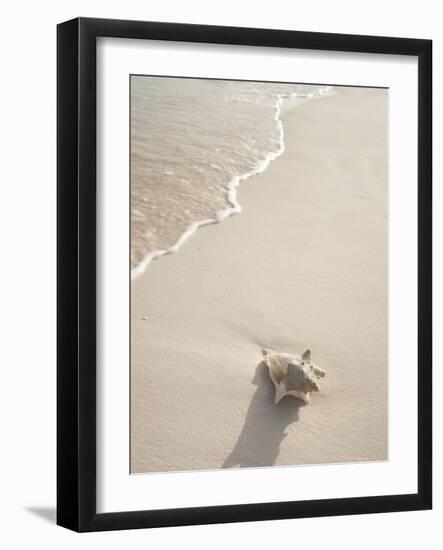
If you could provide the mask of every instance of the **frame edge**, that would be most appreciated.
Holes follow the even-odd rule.
[[[432,470],[433,466],[432,419],[432,261],[432,40],[423,40],[423,46],[418,56],[418,171],[417,175],[418,191],[418,351],[418,493],[428,507],[432,510]]]
[[[79,433],[78,420],[78,302],[77,298],[78,280],[77,272],[78,264],[78,120],[79,107],[78,78],[78,52],[79,28],[78,19],[73,19],[57,26],[57,524],[70,529],[78,530],[79,493],[78,466],[78,437]]]

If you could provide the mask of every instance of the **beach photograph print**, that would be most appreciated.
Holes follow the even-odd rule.
[[[389,457],[388,424],[388,89],[317,84],[264,82],[130,75],[130,85],[130,303],[131,346],[130,355],[130,470],[132,474],[386,461]]]

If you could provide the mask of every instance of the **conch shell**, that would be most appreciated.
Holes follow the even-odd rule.
[[[277,403],[286,395],[290,395],[298,398],[309,404],[310,393],[319,391],[317,380],[325,376],[325,371],[311,363],[311,350],[307,349],[300,357],[285,353],[277,353],[270,350],[263,350],[264,362],[268,366],[270,377],[275,386],[275,398],[274,402]]]

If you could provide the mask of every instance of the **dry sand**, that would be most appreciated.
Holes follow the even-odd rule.
[[[142,275],[132,281],[131,463],[131,472],[146,472],[385,460],[387,454],[387,91],[338,88],[338,94],[310,101],[295,109],[287,109],[283,115],[286,151],[261,174],[242,182],[238,195],[243,212],[218,224],[201,228],[176,253],[153,261]],[[298,354],[308,347],[312,349],[313,361],[328,372],[320,382],[321,391],[313,396],[308,406],[289,396],[274,406],[272,384],[261,361],[263,347]]]

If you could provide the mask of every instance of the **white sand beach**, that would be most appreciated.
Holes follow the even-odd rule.
[[[131,469],[132,473],[384,460],[388,457],[387,408],[387,90],[338,88],[336,95],[314,99],[284,113],[285,151],[261,174],[242,181],[237,197],[243,211],[218,224],[201,227],[176,253],[156,259],[132,283],[131,448]],[[297,354],[311,347],[313,361],[327,372],[320,382],[321,391],[313,395],[309,405],[289,396],[276,405],[273,401],[273,386],[262,360],[262,348]]]

